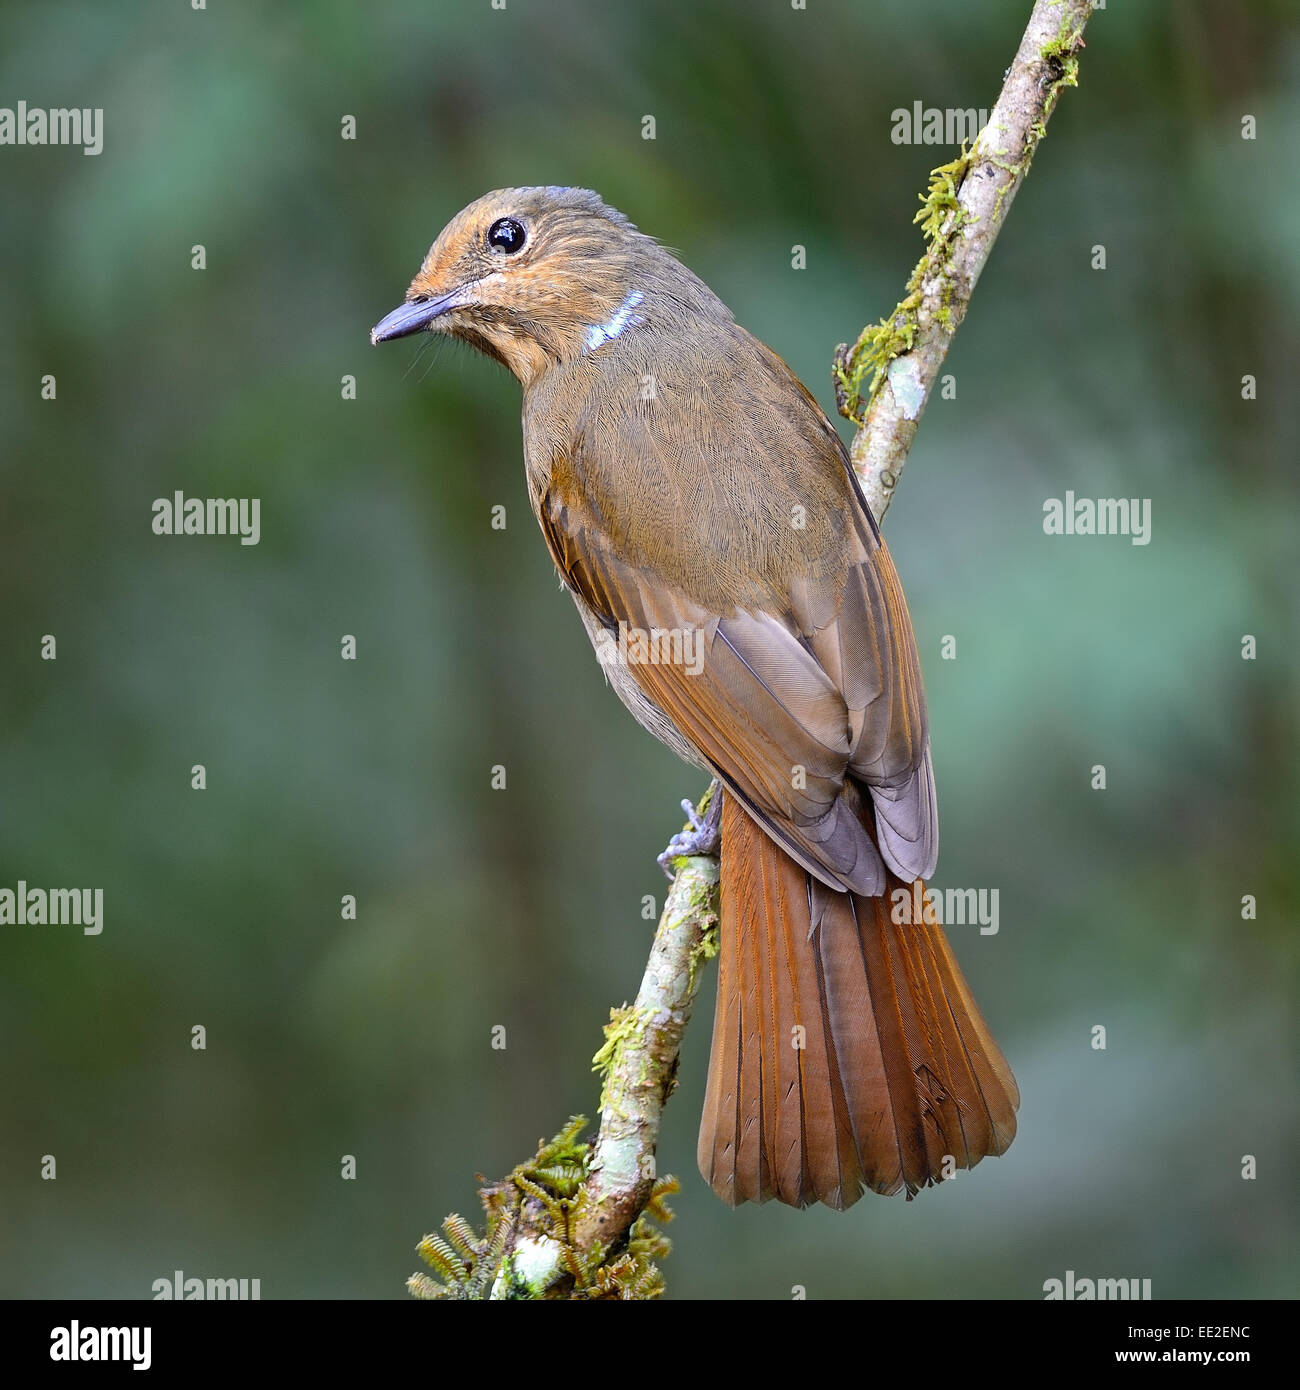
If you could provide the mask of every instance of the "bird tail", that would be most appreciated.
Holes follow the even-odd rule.
[[[891,920],[893,893],[902,887],[915,902],[912,887],[889,874],[886,895],[873,898],[831,890],[811,876],[772,841],[731,795],[725,797],[722,824],[721,941],[715,1026],[698,1156],[702,1174],[729,1205],[775,1198],[797,1207],[819,1202],[840,1210],[856,1202],[864,1187],[885,1195],[908,1194],[1007,1149],[1015,1134],[1019,1094],[1014,1078],[975,1004],[939,925]]]

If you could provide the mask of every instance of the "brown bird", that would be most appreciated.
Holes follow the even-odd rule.
[[[915,1190],[1008,1147],[1015,1133],[1018,1088],[935,921],[894,921],[913,884],[932,875],[937,857],[936,802],[919,658],[900,582],[834,427],[783,361],[741,327],[707,286],[657,243],[586,189],[536,187],[498,190],[464,208],[438,236],[400,306],[371,332],[375,343],[428,329],[464,340],[506,366],[523,384],[523,439],[529,496],[549,549],[618,695],[641,723],[680,756],[721,779],[721,948],[715,1028],[698,1154],[701,1171],[722,1199],[850,1206],[866,1187],[883,1194]],[[712,818],[665,853],[703,852],[717,840]]]

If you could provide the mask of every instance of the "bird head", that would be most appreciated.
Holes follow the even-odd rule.
[[[478,199],[455,216],[433,243],[401,306],[385,317],[370,333],[374,344],[422,331],[440,332],[462,339],[507,366],[526,387],[553,364],[596,350],[642,319],[638,311],[655,273],[664,274],[663,263],[689,274],[626,219],[588,190],[559,187],[531,187],[498,190]]]

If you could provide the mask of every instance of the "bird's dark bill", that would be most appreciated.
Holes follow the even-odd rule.
[[[371,331],[372,345],[403,337],[425,329],[440,315],[457,306],[458,299],[454,292],[445,295],[417,300],[403,304],[383,318]]]

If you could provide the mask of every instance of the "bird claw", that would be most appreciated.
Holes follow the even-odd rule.
[[[671,882],[676,874],[675,861],[681,858],[699,856],[716,856],[719,850],[722,791],[716,788],[706,812],[702,816],[690,801],[683,799],[681,805],[691,827],[674,835],[656,860]]]

